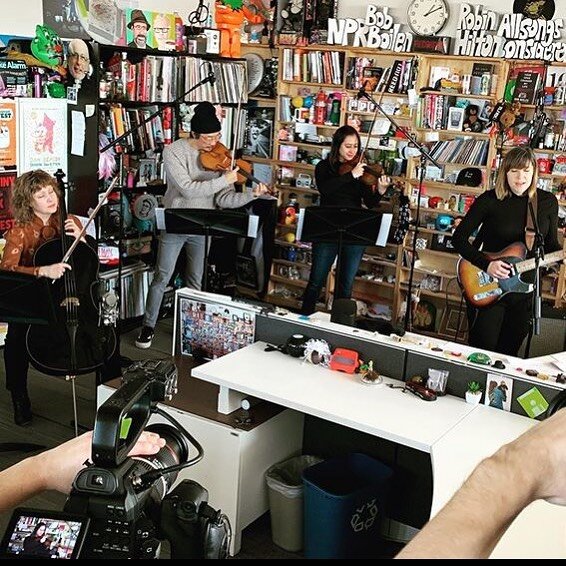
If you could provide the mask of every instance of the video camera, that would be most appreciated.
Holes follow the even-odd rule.
[[[203,448],[175,419],[156,405],[177,392],[177,371],[173,361],[165,359],[136,362],[125,371],[122,386],[98,408],[93,434],[91,463],[77,474],[62,513],[21,507],[15,510],[1,545],[2,556],[11,558],[44,557],[67,558],[158,558],[162,539],[170,541],[171,558],[223,558],[227,556],[231,535],[230,525],[226,516],[208,505],[208,491],[195,481],[184,479],[169,493],[181,469],[192,465],[203,459]],[[157,433],[166,440],[165,446],[154,456],[127,457],[144,428]],[[153,424],[145,428],[151,413],[157,413],[175,425]],[[196,455],[189,460],[189,444],[196,448]]]

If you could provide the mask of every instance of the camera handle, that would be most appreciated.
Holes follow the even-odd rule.
[[[160,532],[171,543],[171,559],[219,559],[226,558],[231,540],[231,528],[227,517],[219,511],[214,510],[208,503],[208,491],[195,481],[191,480],[183,480],[172,492],[163,499],[161,510]]]

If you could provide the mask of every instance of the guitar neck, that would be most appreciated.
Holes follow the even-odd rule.
[[[539,266],[542,267],[555,263],[560,262],[566,255],[566,251],[562,250],[554,252],[545,255],[544,259],[539,261]],[[515,268],[518,273],[522,273],[528,271],[530,271],[536,268],[536,261],[533,257],[532,259],[525,260],[515,264]]]

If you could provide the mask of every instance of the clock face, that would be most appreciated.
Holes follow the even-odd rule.
[[[433,35],[439,32],[445,25],[449,17],[449,11],[445,0],[412,0],[407,9],[408,23],[412,31],[418,35]]]

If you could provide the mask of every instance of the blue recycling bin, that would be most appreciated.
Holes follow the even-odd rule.
[[[372,558],[378,557],[382,549],[383,540],[380,534],[380,524],[385,515],[389,485],[393,473],[392,469],[372,457],[359,453],[354,453],[326,460],[308,468],[303,472],[304,492],[304,554],[306,558],[321,559]]]

